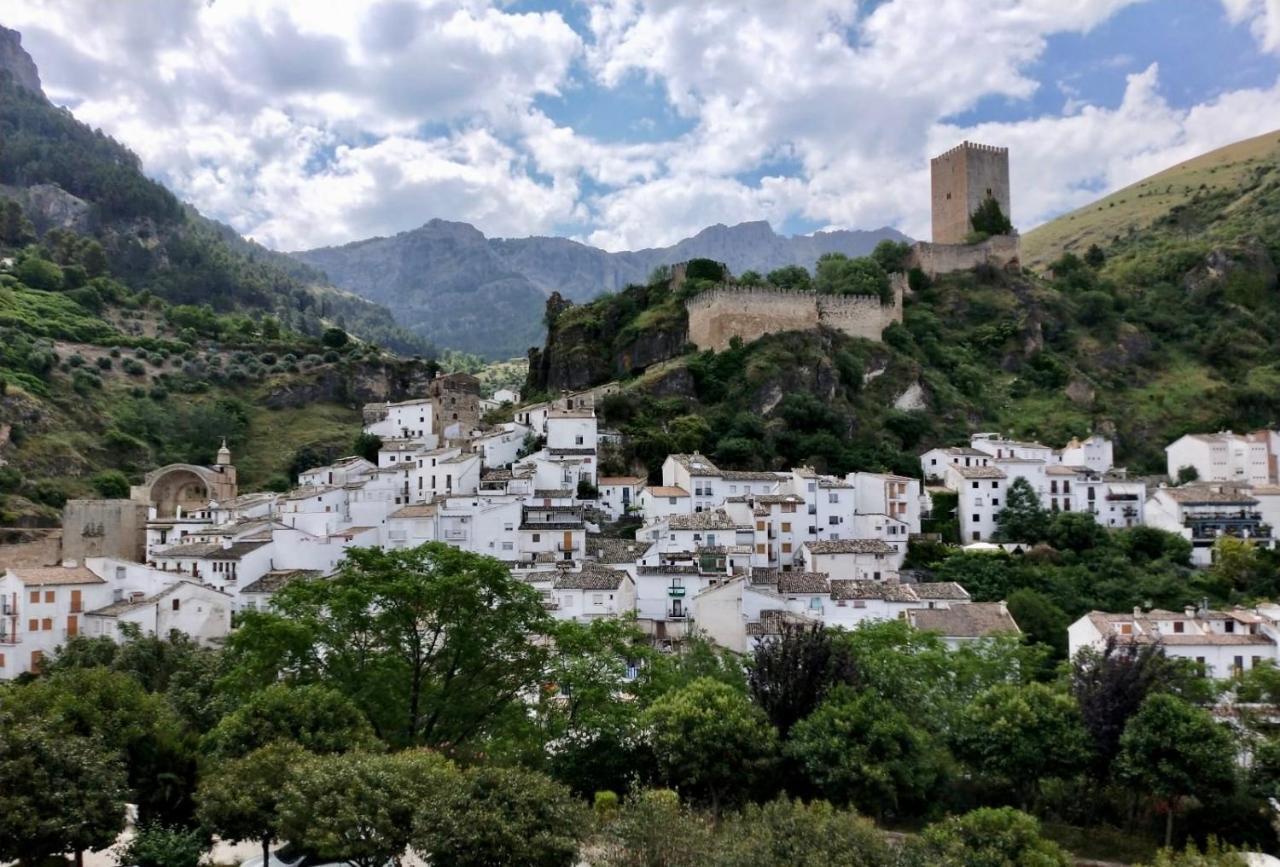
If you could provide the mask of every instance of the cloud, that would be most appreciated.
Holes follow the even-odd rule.
[[[149,170],[207,213],[274,247],[294,249],[407,230],[433,217],[470,221],[490,235],[568,232],[614,250],[670,243],[711,223],[766,219],[777,225],[796,219],[830,228],[893,225],[919,237],[928,235],[928,157],[967,137],[1011,146],[1016,221],[1024,227],[1204,149],[1262,131],[1280,115],[1276,85],[1239,88],[1176,107],[1162,97],[1158,65],[1127,77],[1106,59],[1123,55],[1125,69],[1144,62],[1111,49],[1091,61],[1095,75],[1125,82],[1122,99],[1101,100],[1082,81],[1043,79],[1039,64],[1057,36],[1087,34],[1139,0],[984,0],[979,14],[971,0],[890,0],[873,5],[850,0],[592,0],[569,16],[553,9],[529,13],[503,0],[381,0],[373,4],[258,0],[136,0],[104,6],[95,0],[6,0],[3,21],[21,30],[52,97],[137,150]],[[608,142],[576,128],[573,108],[592,94],[603,103],[640,82],[657,91],[681,122],[679,134],[626,140],[647,118],[622,118]],[[1280,0],[1222,0],[1227,23],[1250,27],[1261,51],[1280,51]],[[1056,112],[1029,113],[1042,91],[1052,92],[1062,105]]]

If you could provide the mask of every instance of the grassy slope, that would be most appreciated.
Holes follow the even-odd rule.
[[[1105,248],[1118,238],[1145,230],[1176,206],[1187,204],[1199,193],[1243,187],[1250,174],[1259,167],[1280,162],[1280,134],[1279,130],[1232,144],[1178,164],[1032,230],[1023,237],[1023,263],[1029,267],[1041,268],[1068,251],[1082,254],[1093,243]],[[1247,207],[1243,201],[1236,207]]]

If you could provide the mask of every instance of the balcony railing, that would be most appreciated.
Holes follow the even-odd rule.
[[[0,632],[0,645],[14,645],[18,643],[19,637],[17,633]]]
[[[690,615],[687,609],[682,609],[678,611],[673,610],[668,612],[667,618],[673,620],[684,620]]]
[[[572,552],[577,549],[573,543],[560,542],[556,544],[556,550],[563,552]]]
[[[17,606],[8,602],[0,604],[0,616],[8,617],[17,616],[18,614],[18,610]]]
[[[686,594],[686,587],[682,585],[673,584],[668,587],[668,595],[672,597],[684,597]]]

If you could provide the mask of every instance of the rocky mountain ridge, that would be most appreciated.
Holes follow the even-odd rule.
[[[471,224],[436,219],[408,232],[290,254],[298,261],[322,270],[333,284],[389,307],[402,325],[427,337],[435,344],[495,357],[522,355],[529,346],[540,343],[545,332],[541,316],[546,299],[554,291],[571,300],[583,301],[645,281],[655,267],[698,257],[725,262],[734,274],[753,269],[762,273],[793,263],[811,268],[823,253],[868,254],[880,240],[910,240],[890,227],[869,231],[834,231],[787,237],[777,234],[765,220],[729,226],[717,224],[671,246],[630,251],[610,252],[565,238],[540,236],[515,239],[488,238]]]
[[[44,96],[37,68],[33,60],[22,46],[20,32],[0,26],[0,72],[8,72],[19,86],[35,94]]]

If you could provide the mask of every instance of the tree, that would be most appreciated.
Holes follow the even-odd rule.
[[[1173,689],[1176,677],[1176,668],[1159,645],[1119,644],[1112,636],[1101,651],[1083,647],[1072,660],[1070,688],[1081,711],[1082,721],[1092,741],[1094,777],[1100,780],[1108,780],[1120,748],[1121,737],[1129,721],[1152,693]]]
[[[764,284],[765,278],[758,272],[754,270],[747,270],[740,275],[737,281],[740,285],[749,286],[759,286]]]
[[[707,678],[702,678],[660,697],[643,716],[659,766],[670,782],[708,800],[717,813],[722,802],[750,789],[775,758],[778,736],[761,711],[752,705],[742,693],[723,683]]]
[[[399,861],[414,834],[415,814],[425,810],[428,824],[437,825],[450,819],[438,811],[439,803],[450,799],[458,788],[457,772],[441,755],[424,750],[410,750],[395,754],[385,755],[354,752],[345,754],[308,757],[295,768],[284,785],[279,810],[281,833],[291,841],[323,858],[341,859],[357,867],[379,867]],[[433,857],[432,863],[444,865]]]
[[[122,499],[128,497],[130,488],[128,480],[123,473],[117,470],[105,470],[98,473],[90,481],[101,497],[108,499]]]
[[[786,627],[781,634],[757,644],[748,671],[748,686],[753,700],[766,714],[782,738],[786,738],[793,725],[814,711],[834,686],[854,684],[856,673],[847,647],[842,643],[836,643],[824,628]]]
[[[1068,615],[1041,592],[1028,588],[1020,588],[1008,596],[1007,603],[1009,612],[1029,642],[1040,643],[1052,648],[1055,659],[1065,659],[1068,653],[1068,637],[1067,630],[1071,621]]]
[[[1042,506],[1038,495],[1029,482],[1023,477],[1019,477],[1010,484],[1006,492],[1005,504],[997,516],[997,538],[1002,541],[1035,543],[1045,540],[1049,527],[1049,514]]]
[[[617,815],[605,828],[600,849],[600,867],[703,867],[714,862],[716,838],[709,820],[682,804],[676,792],[666,789],[640,791],[628,799]]]
[[[108,268],[108,261],[102,245],[96,240],[91,239],[83,246],[79,255],[80,263],[89,278],[95,278],[106,275]]]
[[[911,246],[906,242],[898,242],[886,239],[879,242],[871,253],[871,258],[887,273],[904,272],[911,253]]]
[[[264,864],[268,864],[270,842],[281,835],[280,809],[285,785],[308,755],[303,749],[291,741],[277,741],[239,758],[221,759],[211,762],[203,775],[197,792],[198,816],[205,827],[227,840],[261,842]]]
[[[1003,212],[997,200],[992,196],[988,195],[979,205],[970,217],[970,222],[974,232],[989,235],[1003,235],[1010,234],[1013,228],[1009,219]]]
[[[1246,861],[1242,855],[1232,848],[1223,846],[1211,836],[1202,852],[1195,843],[1189,843],[1184,851],[1178,852],[1168,849],[1162,849],[1156,856],[1150,865],[1139,865],[1139,867],[1247,867],[1252,861]]]
[[[30,861],[74,851],[77,865],[82,863],[81,851],[104,848],[112,843],[125,824],[125,813],[128,794],[125,770],[118,753],[98,740],[60,731],[43,720],[21,721],[0,714],[0,817],[0,859]]]
[[[917,724],[904,712],[873,693],[842,689],[832,694],[815,712],[795,725],[786,750],[799,763],[808,778],[824,796],[842,804],[851,804],[880,818],[886,808],[895,813],[904,807],[924,804],[945,773],[947,757],[928,732]]]
[[[1045,540],[1056,549],[1081,552],[1106,545],[1109,539],[1107,530],[1099,524],[1094,516],[1085,512],[1059,512],[1051,517],[1046,534]]]
[[[153,823],[140,826],[133,837],[122,847],[118,857],[120,863],[134,867],[197,867],[209,849],[208,839],[198,830]]]
[[[1084,261],[1092,268],[1097,269],[1102,267],[1106,260],[1106,255],[1100,246],[1095,243],[1089,246],[1084,257]]]
[[[347,332],[340,328],[332,327],[324,330],[321,340],[323,345],[332,349],[338,349],[347,345],[349,338]]]
[[[1039,822],[1034,817],[1005,806],[997,809],[983,808],[930,825],[922,834],[919,842],[907,847],[906,865],[913,867],[1030,867],[1068,867],[1072,862],[1066,853],[1054,843],[1041,837]]]
[[[264,340],[273,341],[279,339],[281,334],[281,328],[279,320],[272,316],[264,316],[261,321],[260,326],[261,334]]]
[[[54,263],[34,255],[27,255],[17,266],[14,270],[14,275],[23,283],[30,288],[42,291],[57,291],[63,288],[63,276],[62,269]]]
[[[320,685],[293,686],[277,684],[253,693],[234,710],[225,716],[204,738],[204,749],[212,755],[220,758],[239,757],[276,741],[293,741],[312,753],[331,753],[376,747],[377,740],[368,721],[355,703],[340,691]]]
[[[717,867],[827,867],[831,865],[857,865],[861,867],[889,867],[897,862],[895,854],[879,831],[871,822],[851,811],[834,809],[829,803],[820,801],[808,804],[783,797],[761,806],[747,805],[740,813],[728,818],[720,832],[722,852],[713,860]]]
[[[822,255],[816,264],[813,288],[820,293],[838,295],[871,295],[879,297],[883,303],[891,300],[891,288],[888,276],[876,260],[868,257],[851,258],[840,253],[829,253]]]
[[[1087,736],[1074,700],[1044,684],[1033,683],[1024,685],[1003,684],[990,687],[975,697],[962,713],[955,739],[957,752],[975,771],[995,778],[1018,791],[1023,805],[1028,805],[1036,798],[1042,778],[1068,778],[1083,769],[1089,757]]]
[[[0,242],[12,247],[22,247],[36,239],[34,228],[23,212],[21,206],[16,200],[6,199],[0,209]]]
[[[809,290],[811,282],[809,273],[804,267],[797,265],[789,265],[771,271],[767,276],[767,282],[779,288],[798,290]]]
[[[425,801],[413,825],[413,845],[431,864],[443,867],[566,867],[576,862],[579,842],[586,831],[587,813],[563,786],[540,773],[522,768],[480,767],[465,771],[461,780],[432,801]]]
[[[549,619],[537,590],[512,575],[503,562],[437,542],[400,550],[352,548],[334,576],[327,581],[291,583],[274,597],[274,612],[249,613],[229,642],[238,682],[268,684],[280,678],[297,683],[320,683],[342,691],[362,709],[382,737],[403,744],[457,746],[489,730],[539,678],[547,651],[533,638],[548,633]]]
[[[688,261],[685,268],[685,275],[687,280],[705,280],[717,282],[725,279],[725,269],[723,265],[715,260],[704,258],[696,258]]]
[[[1197,481],[1199,478],[1199,474],[1197,468],[1190,465],[1179,467],[1176,475],[1175,484],[1182,485]]]
[[[1147,697],[1138,711],[1130,720],[1121,738],[1117,764],[1119,778],[1155,798],[1157,811],[1166,815],[1164,846],[1172,846],[1174,815],[1182,809],[1189,798],[1203,799],[1227,793],[1234,785],[1235,749],[1231,734],[1206,711],[1172,695],[1157,693]]]

